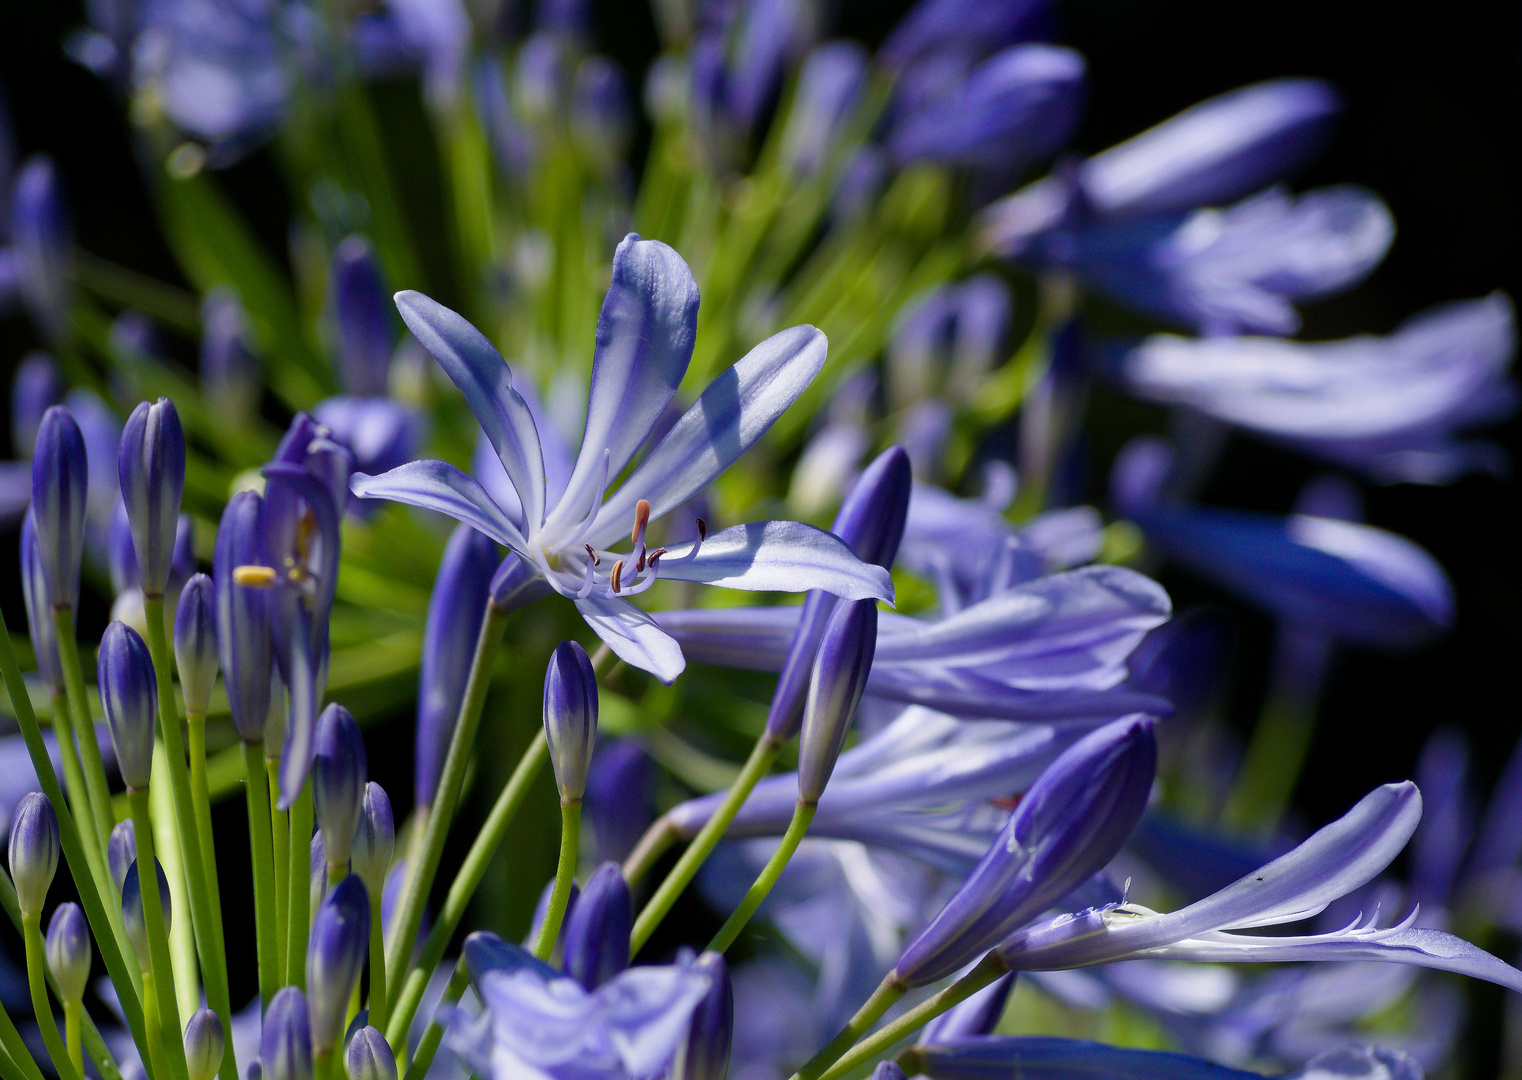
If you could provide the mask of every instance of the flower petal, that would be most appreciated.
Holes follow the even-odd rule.
[[[618,657],[631,665],[651,673],[668,685],[681,673],[686,664],[678,643],[668,635],[644,612],[627,600],[593,595],[574,602],[588,624]]]
[[[812,326],[794,326],[768,338],[715,379],[600,511],[586,541],[601,549],[629,530],[638,499],[650,501],[652,519],[667,513],[707,486],[756,442],[805,389],[824,364],[828,348],[825,335]]]
[[[381,498],[443,513],[476,529],[518,552],[526,552],[527,544],[519,530],[500,508],[488,496],[478,482],[457,468],[444,462],[426,459],[408,463],[379,476],[356,473],[351,479],[351,490],[360,498]]]
[[[973,1078],[1015,1076],[1028,1080],[1189,1080],[1264,1080],[1262,1074],[1234,1069],[1218,1063],[1180,1053],[1116,1047],[1104,1043],[1056,1037],[998,1036],[962,1039],[920,1048],[922,1071],[933,1080],[969,1080]]]
[[[687,562],[680,561],[692,548],[692,543],[673,547],[661,560],[658,576],[667,579],[701,582],[728,588],[761,591],[802,592],[818,588],[848,600],[881,599],[892,601],[893,585],[886,569],[862,561],[836,535],[806,524],[789,521],[754,522],[725,529],[703,540],[696,556]]]
[[[511,372],[501,355],[482,334],[461,315],[414,291],[402,291],[395,295],[396,304],[406,325],[456,384],[496,451],[526,510],[526,528],[532,533],[545,519],[545,475],[538,432],[527,404],[512,387]]]
[[[693,352],[699,299],[697,284],[685,262],[672,248],[658,241],[643,241],[633,232],[621,242],[614,255],[611,283],[599,315],[586,421],[581,448],[569,482],[550,520],[553,527],[569,527],[587,514],[597,486],[604,449],[611,454],[608,476],[618,475],[650,433],[684,377]]]

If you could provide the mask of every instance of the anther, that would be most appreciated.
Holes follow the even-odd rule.
[[[648,556],[648,564],[653,571],[656,567],[657,561],[668,552],[665,547],[660,547],[651,552]]]
[[[706,539],[707,529],[707,523],[701,516],[696,519],[696,525],[698,532],[699,542]]]
[[[648,524],[650,516],[650,505],[647,499],[639,499],[636,504],[634,525],[631,535],[631,543],[636,544],[640,543]]]
[[[276,572],[272,567],[253,565],[243,565],[235,568],[233,574],[234,581],[241,586],[257,588],[267,588],[273,585],[278,577]]]
[[[620,592],[621,588],[621,578],[624,562],[620,558],[613,566],[610,578],[610,583],[611,591],[616,594]]]
[[[592,566],[600,566],[600,558],[593,547],[588,543],[583,545],[587,553]]]

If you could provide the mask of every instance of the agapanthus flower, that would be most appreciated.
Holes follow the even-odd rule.
[[[1386,338],[1365,335],[1334,342],[1305,344],[1264,337],[1217,337],[1194,340],[1167,335],[1151,336],[1122,359],[1119,373],[1128,389],[1146,399],[1187,407],[1301,451],[1355,469],[1380,482],[1445,483],[1474,468],[1498,473],[1505,465],[1504,453],[1492,443],[1459,441],[1462,429],[1503,420],[1517,404],[1516,384],[1506,375],[1517,342],[1512,304],[1498,292],[1484,299],[1443,306],[1410,319]]]
[[[647,546],[647,526],[705,488],[764,433],[818,371],[826,354],[823,335],[809,327],[793,327],[765,341],[712,383],[605,502],[606,486],[631,460],[671,401],[691,358],[698,290],[685,264],[669,246],[630,235],[615,253],[612,282],[599,321],[585,430],[579,455],[562,491],[547,487],[543,436],[500,354],[466,320],[417,292],[397,295],[404,320],[460,388],[495,448],[519,500],[522,516],[516,520],[471,477],[440,461],[416,461],[381,476],[355,475],[351,489],[363,498],[386,498],[444,512],[473,526],[515,552],[495,583],[567,596],[617,656],[670,682],[686,663],[676,642],[628,600],[662,577],[745,589],[800,590],[820,587],[849,599],[891,598],[891,584],[882,568],[864,564],[834,536],[796,522],[753,522],[665,549]],[[632,525],[634,550],[622,555],[606,550]]]

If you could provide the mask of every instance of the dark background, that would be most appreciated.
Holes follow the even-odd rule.
[[[1224,5],[1206,0],[1067,0],[1059,3],[1063,40],[1086,54],[1091,97],[1076,149],[1097,151],[1212,94],[1275,75],[1321,76],[1339,85],[1348,105],[1339,136],[1302,185],[1355,182],[1379,191],[1394,211],[1399,231],[1391,254],[1365,283],[1343,296],[1305,309],[1305,338],[1389,331],[1405,318],[1437,303],[1480,296],[1498,288],[1522,296],[1522,27],[1516,6],[1447,4],[1402,21],[1387,7],[1294,0],[1273,5]],[[1475,784],[1487,789],[1519,734],[1519,555],[1522,545],[1516,481],[1473,476],[1447,488],[1363,486],[1369,520],[1422,544],[1449,570],[1458,598],[1458,626],[1445,639],[1410,656],[1343,653],[1326,696],[1319,735],[1296,798],[1303,815],[1319,823],[1339,813],[1372,785],[1408,775],[1422,739],[1440,725],[1459,725],[1473,740]],[[102,83],[64,58],[59,42],[82,19],[76,3],[8,1],[0,9],[0,75],[22,153],[51,152],[66,179],[79,240],[84,249],[166,280],[182,281],[156,231],[118,102]],[[1283,513],[1317,464],[1237,436],[1203,501]],[[1227,712],[1245,732],[1257,708],[1269,623],[1191,579],[1163,570],[1162,579],[1180,605],[1224,601],[1239,628],[1238,660]],[[268,155],[258,153],[222,177],[273,250],[281,253],[290,207]],[[619,60],[637,87],[657,44],[649,13],[637,2],[597,2],[599,47]],[[876,43],[908,4],[846,0],[838,14],[838,30]],[[8,386],[10,369],[33,340],[24,317],[0,320],[0,376]],[[25,625],[14,573],[0,574],[0,600],[12,628]],[[1522,461],[1521,425],[1515,420],[1492,434]],[[410,761],[392,761],[395,780],[382,779],[391,791],[410,788]],[[14,567],[15,537],[0,538],[0,566]],[[395,719],[396,737],[409,740],[410,706]],[[1141,413],[1143,422],[1161,424],[1161,414]]]

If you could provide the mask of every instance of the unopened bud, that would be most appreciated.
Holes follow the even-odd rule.
[[[352,874],[337,885],[319,907],[312,925],[307,952],[306,974],[311,1020],[312,1047],[316,1054],[328,1053],[338,1046],[344,1032],[346,1013],[350,997],[358,983],[368,952],[370,933],[370,910],[367,892],[362,881]]]
[[[196,574],[187,581],[178,601],[174,629],[174,652],[187,713],[205,716],[219,668],[216,634],[215,589],[211,578],[204,574]]]
[[[366,1026],[355,1033],[346,1052],[346,1066],[350,1080],[397,1080],[398,1072],[394,1055],[383,1034],[372,1026]]]
[[[597,684],[590,660],[580,645],[571,641],[563,641],[553,652],[546,674],[543,709],[544,727],[557,784],[562,802],[579,801],[584,793],[596,735],[599,701]]]
[[[225,1051],[225,1030],[216,1013],[202,1007],[193,1014],[186,1026],[184,1034],[184,1044],[189,1080],[212,1080],[221,1066]]]
[[[39,918],[59,863],[60,841],[56,813],[48,797],[38,792],[30,792],[21,799],[13,813],[9,844],[9,862],[22,917]]]
[[[566,974],[580,982],[587,990],[594,990],[628,966],[633,919],[631,895],[619,863],[605,862],[590,877],[581,891],[574,909],[566,919],[563,934],[563,964]]]
[[[120,487],[137,556],[142,589],[147,596],[162,596],[167,588],[175,546],[185,476],[186,454],[184,438],[178,415],[170,399],[160,397],[155,403],[142,402],[136,407],[123,428],[118,458]]]
[[[70,902],[59,905],[52,916],[46,938],[46,955],[49,968],[54,977],[60,998],[65,1002],[79,1003],[87,989],[92,959],[92,948],[89,927],[80,905]]]
[[[98,683],[101,700],[110,731],[120,774],[129,790],[147,788],[151,776],[155,721],[158,704],[155,670],[147,647],[136,631],[119,621],[110,624],[102,637],[98,661]]]
[[[878,617],[874,599],[839,603],[827,623],[812,671],[799,744],[799,800],[804,803],[816,805],[830,777],[865,688],[875,653]]]
[[[366,753],[362,735],[351,713],[341,705],[333,702],[325,708],[318,720],[316,732],[312,776],[315,817],[320,830],[329,863],[336,866],[347,866],[360,816],[367,771]]]
[[[693,970],[710,976],[710,988],[694,1008],[686,1041],[678,1046],[671,1073],[671,1080],[724,1080],[728,1069],[734,1030],[734,1011],[733,992],[727,965],[721,953],[710,950],[699,956],[693,965]]]
[[[144,900],[140,883],[140,862],[134,861],[126,874],[122,889],[122,914],[126,935],[136,957],[141,971],[147,972],[152,968],[147,932]],[[161,864],[155,859],[159,899],[165,933],[169,932],[172,920],[171,899],[169,885]]]
[[[311,1026],[307,1001],[299,987],[287,986],[274,995],[265,1014],[261,1033],[259,1061],[263,1080],[313,1080],[314,1071]]]
[[[394,817],[389,797],[379,784],[372,782],[366,784],[361,804],[361,810],[351,855],[351,870],[361,879],[372,896],[381,896],[394,853]]]

